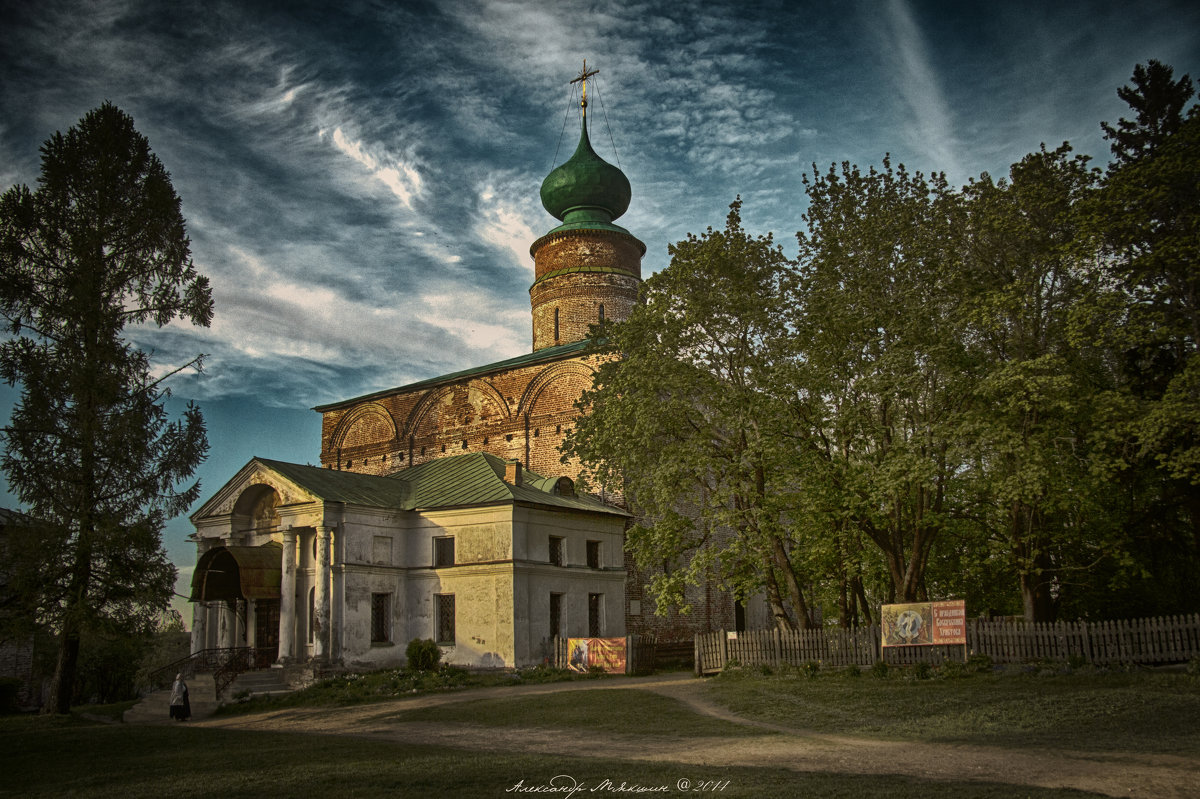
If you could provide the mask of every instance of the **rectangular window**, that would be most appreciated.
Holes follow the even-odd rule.
[[[600,541],[586,541],[586,547],[587,567],[595,569],[600,568]]]
[[[445,646],[453,646],[455,642],[455,596],[451,594],[440,594],[435,596],[435,611],[436,643]]]
[[[371,598],[371,643],[384,643],[390,641],[391,594],[385,593],[372,593]]]
[[[558,637],[562,635],[562,604],[563,594],[559,593],[550,593],[550,638]]]
[[[602,594],[588,594],[588,633],[589,637],[602,637]]]
[[[549,539],[549,558],[551,565],[560,566],[564,565],[563,552],[563,538],[552,536]]]
[[[455,565],[455,542],[453,537],[439,537],[434,539],[435,551],[435,558],[434,563],[435,567],[443,567]]]

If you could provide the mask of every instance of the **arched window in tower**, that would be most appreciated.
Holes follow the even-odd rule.
[[[605,312],[604,305],[601,303],[598,310],[598,319],[599,323],[603,324],[605,320]]]
[[[560,313],[558,308],[555,308],[554,313],[554,340],[558,341],[560,337]]]

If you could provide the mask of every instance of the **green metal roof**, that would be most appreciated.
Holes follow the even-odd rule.
[[[324,500],[378,508],[402,508],[406,506],[409,488],[406,484],[384,476],[369,475],[277,461],[255,457],[256,461]]]
[[[490,364],[432,378],[414,383],[314,407],[313,411],[324,412],[395,394],[428,389],[440,385],[460,382],[489,374],[562,359],[578,354],[587,348],[587,340],[580,341],[541,349],[534,352]]]
[[[523,471],[522,485],[515,486],[504,481],[506,462],[495,455],[480,452],[442,458],[397,472],[393,477],[408,484],[411,490],[408,508],[417,510],[517,502],[575,510],[625,516],[625,512],[587,496],[565,496],[551,492],[558,478],[547,478],[528,470]]]
[[[493,454],[477,452],[441,458],[385,476],[369,475],[257,458],[253,459],[323,500],[370,507],[406,510],[425,510],[518,502],[528,504],[620,516],[627,516],[625,512],[586,495],[569,496],[553,493],[558,477],[546,477],[524,469],[522,485],[514,486],[504,481],[506,462]]]

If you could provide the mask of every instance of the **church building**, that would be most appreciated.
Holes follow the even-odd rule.
[[[532,352],[523,356],[317,407],[323,418],[319,468],[255,458],[192,516],[198,553],[191,598],[195,604],[192,651],[218,646],[275,647],[281,662],[313,659],[353,666],[382,666],[403,663],[403,644],[415,637],[437,640],[447,662],[478,666],[514,666],[542,662],[544,640],[556,635],[617,637],[638,631],[690,637],[696,618],[705,626],[735,626],[733,603],[718,590],[706,590],[692,602],[698,612],[691,620],[647,618],[642,609],[642,578],[631,579],[622,541],[628,514],[613,503],[574,491],[579,466],[562,463],[559,448],[579,412],[574,403],[592,383],[595,358],[586,351],[589,328],[600,321],[626,319],[637,300],[645,245],[615,221],[627,210],[632,194],[627,176],[597,155],[589,142],[585,67],[580,138],[573,155],[549,174],[541,186],[542,205],[561,223],[531,244],[536,277],[531,288]]]

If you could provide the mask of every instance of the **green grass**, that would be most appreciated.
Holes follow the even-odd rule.
[[[592,731],[607,735],[630,735],[671,738],[682,737],[763,735],[762,729],[695,714],[678,700],[635,689],[606,689],[602,690],[581,690],[545,695],[471,701],[407,710],[385,717],[397,721],[459,722],[501,727],[533,727]]]
[[[336,797],[493,797],[525,795],[507,791],[522,781],[525,787],[546,786],[559,774],[558,786],[575,780],[585,787],[573,797],[620,795],[603,789],[593,792],[605,780],[671,788],[664,795],[682,795],[678,781],[728,781],[728,787],[712,796],[769,799],[788,797],[886,797],[932,799],[1032,797],[1038,799],[1092,796],[1083,792],[1029,788],[993,783],[943,782],[906,778],[793,773],[782,769],[726,768],[527,755],[497,755],[334,736],[251,732],[184,727],[147,727],[120,725],[85,725],[73,719],[35,718],[0,719],[0,797],[112,797],[146,799],[222,796]]]
[[[1185,674],[1104,672],[1055,673],[1048,670],[1014,674],[975,674],[956,679],[917,680],[895,670],[886,680],[864,674],[854,679],[835,672],[821,672],[814,680],[795,671],[769,676],[743,671],[728,672],[706,682],[707,697],[745,717],[830,734],[1030,748],[1044,747],[1155,753],[1194,753],[1200,750],[1200,681]]]
[[[363,673],[353,673],[321,680],[304,689],[283,695],[256,697],[247,701],[228,704],[217,709],[219,715],[252,713],[291,707],[341,706],[390,700],[400,697],[459,690],[467,688],[523,685],[603,678],[603,674],[576,674],[567,670],[541,666],[513,671],[493,672],[471,672],[454,666],[443,666],[438,669],[427,671],[409,671],[402,668]]]

